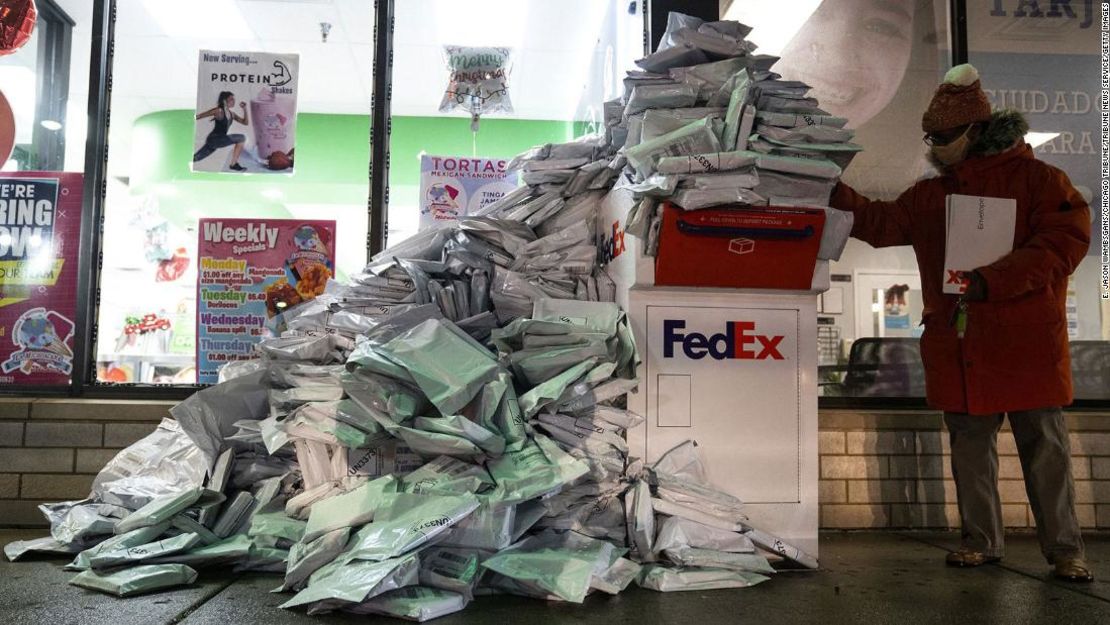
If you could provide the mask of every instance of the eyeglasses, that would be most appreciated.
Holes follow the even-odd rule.
[[[943,146],[953,142],[971,130],[972,125],[968,125],[960,133],[952,134],[953,130],[941,135],[930,133],[926,133],[923,137],[923,142],[930,147],[937,146]]]

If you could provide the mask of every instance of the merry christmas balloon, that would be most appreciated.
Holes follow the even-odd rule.
[[[493,112],[512,112],[513,108],[507,86],[510,65],[511,49],[504,47],[479,47],[445,46],[445,52],[450,73],[449,81],[439,108],[439,112],[448,112],[459,109],[469,112],[474,117]]]

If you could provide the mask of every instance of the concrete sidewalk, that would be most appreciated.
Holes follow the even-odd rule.
[[[958,543],[956,534],[909,532],[823,533],[821,547],[822,571],[780,574],[768,582],[750,589],[664,594],[632,588],[616,597],[595,594],[580,606],[501,596],[479,598],[465,612],[436,620],[437,625],[484,625],[573,623],[585,625],[772,623],[1110,623],[1110,533],[1088,535],[1088,555],[1099,581],[1082,586],[1053,581],[1031,534],[1010,536],[1004,563],[971,570],[952,569],[943,565],[944,552]],[[232,576],[224,572],[203,569],[196,585],[141,597],[119,599],[67,585],[73,574],[60,569],[66,559],[34,558],[14,564],[0,558],[0,624],[209,625],[264,625],[389,622],[388,618],[338,614],[313,617],[276,607],[288,597],[269,593],[278,583],[278,576],[254,575]],[[0,543],[42,535],[36,531],[0,530]]]

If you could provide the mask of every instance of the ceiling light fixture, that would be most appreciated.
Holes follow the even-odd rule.
[[[1034,149],[1044,144],[1052,141],[1061,134],[1058,132],[1042,132],[1028,131],[1024,137],[1027,144],[1029,144]]]
[[[39,123],[42,127],[48,130],[55,131],[61,130],[63,126],[61,123],[55,120],[43,120]]]

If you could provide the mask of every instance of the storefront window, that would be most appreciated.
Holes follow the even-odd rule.
[[[551,142],[563,142],[600,129],[602,101],[620,95],[622,74],[643,51],[643,3],[626,0],[517,0],[408,0],[395,3],[394,63],[389,182],[388,245],[399,243],[422,229],[440,226],[468,213],[517,185],[515,177],[500,175],[506,160],[533,146]],[[460,83],[451,84],[450,62],[462,74]],[[483,110],[477,122],[472,124],[472,110]]]
[[[64,388],[73,380],[78,337],[77,293],[84,163],[86,146],[88,87],[91,40],[92,3],[85,0],[38,0],[36,12],[28,0],[4,2],[0,7],[4,30],[4,52],[0,59],[0,191],[3,218],[0,224],[0,387],[12,389]]]
[[[995,108],[1015,108],[1023,113],[1031,126],[1026,139],[1034,148],[1037,158],[1062,169],[1092,207],[1092,231],[1097,234],[1101,204],[1099,185],[1099,20],[1094,3],[1014,2],[968,2],[969,61],[979,69],[984,89]],[[1067,316],[1075,395],[1077,399],[1110,399],[1110,334],[1107,321],[1110,309],[1100,297],[1100,242],[1095,236],[1087,255],[1068,283]]]
[[[84,167],[91,23],[93,3],[85,0],[41,0],[37,3],[38,16],[30,39],[14,53],[0,57],[0,90],[8,101],[14,114],[16,135],[14,148],[1,167],[2,171],[60,171],[81,172]]]
[[[864,147],[844,172],[843,181],[873,199],[893,199],[918,179],[932,173],[921,138],[921,115],[950,62],[947,0],[803,0],[789,14],[771,0],[732,2],[725,16],[754,26],[753,36],[763,52],[783,57],[772,69],[787,78],[807,82],[825,110],[848,119],[847,127],[856,130],[854,141]],[[832,288],[819,299],[819,355],[823,396],[875,397],[924,397],[923,372],[918,347],[922,306],[916,260],[911,247],[875,248],[852,238],[839,261],[831,263]]]
[[[157,0],[117,0],[111,103],[97,351],[97,380],[114,383],[192,384],[196,382],[198,221],[210,218],[284,219],[336,221],[335,268],[338,277],[363,265],[366,256],[370,109],[372,85],[374,3],[363,0],[333,0],[326,2],[290,2],[279,0],[194,0],[186,3]],[[210,77],[212,64],[198,77],[204,50],[216,53],[211,63],[232,62],[229,57],[251,57],[242,70],[216,72],[235,85],[208,93],[199,84]],[[280,92],[261,88],[287,79],[296,72],[295,105]],[[264,71],[254,65],[263,58]]]

